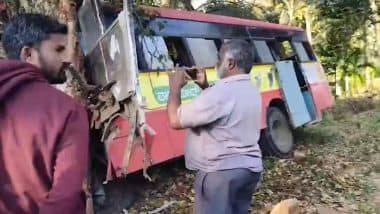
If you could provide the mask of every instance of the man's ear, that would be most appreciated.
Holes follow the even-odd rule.
[[[231,71],[235,69],[236,67],[236,61],[232,59],[228,59],[228,63],[227,67],[228,65],[228,70]]]
[[[21,49],[20,56],[20,60],[22,61],[31,63],[32,59],[32,48],[27,46],[25,46]]]

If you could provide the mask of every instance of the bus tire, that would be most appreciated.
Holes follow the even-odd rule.
[[[289,120],[284,112],[280,108],[276,107],[269,107],[267,113],[267,128],[261,132],[260,143],[262,149],[264,154],[267,155],[276,156],[280,158],[289,158],[293,152],[294,146],[294,140],[293,131],[291,126]]]

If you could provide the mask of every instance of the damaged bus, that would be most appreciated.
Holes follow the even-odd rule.
[[[149,166],[159,164],[183,156],[184,152],[185,132],[172,130],[169,125],[166,111],[169,89],[168,78],[166,72],[171,70],[176,63],[185,66],[196,66],[206,68],[209,82],[219,81],[213,66],[217,63],[217,53],[223,41],[230,39],[244,39],[251,43],[255,53],[255,63],[251,71],[252,82],[260,89],[262,97],[261,145],[264,152],[273,155],[284,158],[290,156],[294,147],[293,129],[321,121],[324,111],[333,106],[334,102],[326,75],[311,46],[303,29],[296,27],[251,20],[202,13],[159,8],[143,7],[136,8],[125,1],[123,8],[113,8],[104,6],[97,0],[84,0],[79,13],[81,32],[81,44],[86,57],[87,77],[92,84],[108,87],[109,91],[103,94],[104,101],[93,119],[93,127],[100,130],[103,163],[107,170],[105,180],[107,181],[145,169]],[[202,92],[195,84],[189,84],[182,90],[182,102],[190,102]],[[137,134],[141,138],[133,138],[139,128],[147,124],[147,128]]]

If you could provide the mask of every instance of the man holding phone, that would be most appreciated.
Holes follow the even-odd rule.
[[[253,86],[249,75],[254,59],[252,46],[248,42],[240,40],[230,40],[222,45],[219,54],[219,61],[216,65],[216,69],[221,80],[213,87],[209,87],[206,74],[204,69],[196,69],[195,75],[191,78],[191,69],[181,70],[177,69],[169,74],[170,92],[168,106],[168,115],[171,127],[175,129],[188,129],[185,152],[186,166],[191,170],[196,170],[195,190],[196,194],[195,210],[197,214],[206,214],[210,213],[221,214],[232,214],[248,213],[254,191],[259,180],[263,169],[260,149],[258,144],[261,126],[261,95],[257,88]],[[191,103],[181,105],[181,89],[189,79],[193,79],[203,90],[202,94]]]

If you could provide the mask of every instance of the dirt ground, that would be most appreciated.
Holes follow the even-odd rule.
[[[356,100],[338,101],[335,108],[327,114],[323,122],[296,131],[297,148],[293,158],[284,160],[268,157],[265,160],[264,180],[254,198],[252,213],[267,213],[274,205],[282,200],[292,198],[298,199],[301,203],[302,213],[380,213],[380,103],[370,98],[361,98]],[[133,191],[133,195],[136,200],[133,206],[123,213],[191,213],[194,201],[194,191],[193,187],[194,173],[185,169],[183,160],[178,160],[165,165],[151,168],[150,173],[155,181],[151,183],[143,180],[141,175],[131,176],[128,189]],[[122,213],[121,209],[122,205],[118,204],[106,213]],[[122,201],[125,205],[131,201]],[[164,210],[159,211],[163,206]]]

